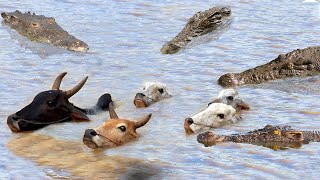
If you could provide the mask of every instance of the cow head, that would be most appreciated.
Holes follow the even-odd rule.
[[[206,109],[191,117],[189,117],[185,119],[184,128],[186,133],[189,134],[203,130],[207,130],[211,128],[215,128],[223,126],[227,124],[233,123],[238,121],[238,119],[236,115],[236,111],[232,106],[221,103],[211,103]]]
[[[114,110],[113,104],[110,102],[109,109],[110,119],[106,121],[100,126],[94,129],[87,129],[84,134],[83,139],[84,144],[91,148],[106,147],[113,147],[118,146],[137,138],[139,136],[135,130],[145,125],[150,119],[152,114],[151,113],[145,117],[138,121],[132,121],[124,119],[120,119]]]
[[[134,105],[139,108],[142,107],[147,107],[152,104],[166,98],[168,98],[172,96],[171,92],[169,91],[166,85],[166,84],[158,82],[147,82],[144,86],[142,91],[136,94],[134,101]]]
[[[184,122],[184,128],[186,133],[189,134],[194,133],[194,132],[207,129],[220,127],[227,124],[234,123],[240,120],[241,118],[240,114],[241,110],[248,110],[249,106],[244,102],[240,98],[239,100],[238,92],[233,89],[226,89],[221,91],[217,97],[213,101],[209,103],[206,109],[191,117],[186,118]]]
[[[229,105],[230,105],[234,108],[238,110],[249,110],[250,108],[248,104],[247,104],[239,98],[239,95],[237,91],[233,89],[225,89],[221,91],[220,91],[218,95],[213,101],[208,104],[208,106],[212,103],[223,103]]]
[[[88,77],[86,77],[77,85],[73,88],[69,90],[65,91],[60,90],[60,85],[63,77],[68,73],[64,72],[57,77],[52,87],[52,90],[41,92],[37,94],[31,103],[19,111],[11,115],[7,119],[7,123],[12,132],[17,132],[35,130],[43,127],[47,125],[55,123],[68,121],[72,120],[77,121],[89,121],[89,119],[80,108],[78,108],[71,103],[70,103],[68,99],[78,92],[82,88],[86,81]]]

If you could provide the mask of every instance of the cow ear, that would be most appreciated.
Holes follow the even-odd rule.
[[[70,113],[72,114],[70,115],[73,121],[77,122],[90,121],[90,119],[84,115],[80,114],[76,112],[72,112],[74,113]]]
[[[136,138],[140,137],[139,136],[139,134],[135,131],[129,133]]]

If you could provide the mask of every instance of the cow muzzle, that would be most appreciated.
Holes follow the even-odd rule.
[[[184,122],[184,129],[186,134],[190,134],[194,133],[192,129],[191,130],[190,125],[194,123],[192,118],[188,117],[190,118],[186,118]]]
[[[138,108],[148,107],[149,105],[153,103],[152,99],[149,98],[142,93],[137,93],[134,99],[134,105]]]
[[[7,120],[7,124],[13,133],[14,132],[20,132],[21,130],[18,123],[19,122],[21,118],[14,113],[15,114],[13,114],[9,116],[8,116]]]

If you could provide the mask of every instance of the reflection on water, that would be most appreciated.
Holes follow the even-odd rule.
[[[118,178],[135,177],[139,169],[148,170],[149,164],[145,165],[142,161],[161,163],[159,175],[157,168],[151,168],[151,179],[210,179],[214,178],[237,179],[259,178],[263,177],[267,179],[308,177],[308,179],[317,179],[319,175],[320,148],[319,143],[311,143],[298,149],[292,149],[285,151],[274,151],[264,147],[247,144],[223,143],[206,149],[196,141],[196,135],[185,136],[183,126],[184,119],[206,107],[207,103],[223,89],[217,84],[217,80],[222,74],[239,72],[268,62],[280,54],[284,54],[298,48],[319,45],[320,33],[320,21],[318,5],[298,1],[219,0],[209,1],[136,1],[118,0],[114,1],[84,0],[26,0],[22,1],[0,1],[1,11],[29,11],[55,18],[60,25],[74,36],[86,42],[90,47],[89,53],[50,53],[43,56],[19,43],[10,33],[5,26],[0,25],[0,105],[0,175],[14,179],[45,179],[58,177],[87,176],[81,171],[87,168],[88,173],[95,173],[89,166],[75,164],[87,160],[90,165],[95,164],[87,159],[97,159],[97,173],[102,173],[102,166],[110,166],[110,172],[119,171]],[[81,107],[92,107],[101,94],[109,91],[119,106],[116,110],[123,118],[134,119],[149,113],[153,114],[152,119],[144,127],[139,129],[140,139],[122,146],[97,153],[82,148],[81,140],[85,129],[99,126],[109,117],[107,112],[94,116],[90,116],[91,122],[79,123],[67,123],[52,125],[30,134],[21,135],[11,133],[5,121],[8,116],[30,103],[37,93],[51,88],[52,81],[60,72],[68,72],[69,76],[62,83],[62,87],[70,87],[77,83],[84,76],[89,75],[88,83],[69,101]],[[319,130],[319,115],[304,112],[320,112],[317,75],[315,80],[307,78],[283,80],[266,84],[238,87],[238,91],[250,106],[251,110],[243,114],[243,122],[212,130],[218,134],[243,133],[270,124],[289,125],[306,130]],[[191,48],[174,55],[161,55],[160,49],[164,43],[176,35],[196,12],[208,9],[215,5],[231,7],[233,19],[230,28],[217,39]],[[150,81],[159,81],[167,84],[173,92],[173,97],[157,103],[145,109],[136,109],[133,104],[133,99],[144,83]],[[62,144],[76,140],[75,148],[65,147],[65,152],[59,151],[52,143]],[[48,145],[32,141],[29,149],[24,142],[49,137],[55,137],[44,140]],[[12,144],[20,140],[25,148],[16,149]],[[73,151],[80,156],[60,158],[58,155],[72,154]],[[102,158],[111,158],[112,161],[101,162]],[[135,162],[139,163],[133,169],[128,168]],[[42,152],[38,148],[48,149]],[[51,152],[46,156],[43,152]],[[64,163],[64,158],[70,161]],[[20,39],[26,43],[30,41]]]
[[[7,146],[11,151],[19,156],[30,159],[42,166],[49,166],[59,173],[50,172],[49,170],[48,174],[59,178],[77,177],[82,178],[108,178],[117,179],[124,176],[133,177],[144,179],[151,177],[159,172],[155,164],[151,165],[151,164],[140,159],[126,157],[124,156],[109,156],[104,154],[103,151],[89,151],[82,145],[76,142],[63,140],[58,140],[49,136],[30,133],[9,141]],[[62,175],[59,171],[61,170],[67,171]]]

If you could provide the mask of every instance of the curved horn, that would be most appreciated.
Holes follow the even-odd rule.
[[[111,119],[119,119],[119,118],[114,109],[113,102],[110,102],[109,105],[109,114]]]
[[[82,81],[73,88],[67,91],[65,91],[65,94],[67,98],[70,98],[71,97],[79,91],[83,86],[87,80],[88,78],[88,76],[86,76]]]
[[[60,89],[60,85],[62,80],[67,73],[68,72],[64,72],[62,73],[59,75],[58,75],[53,84],[52,89],[53,90],[59,90]]]
[[[142,119],[136,122],[135,123],[135,127],[136,129],[141,127],[145,125],[150,119],[152,115],[152,113],[151,113]]]

